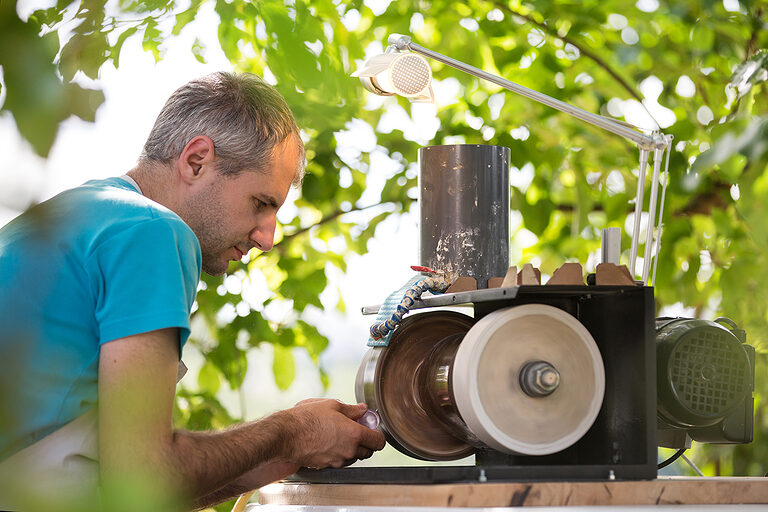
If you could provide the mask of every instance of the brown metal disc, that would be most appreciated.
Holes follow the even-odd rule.
[[[454,460],[468,456],[474,452],[474,448],[455,436],[430,410],[428,404],[422,402],[428,391],[424,387],[423,379],[419,379],[419,371],[435,345],[448,336],[467,332],[473,324],[473,318],[459,313],[447,311],[437,311],[407,316],[393,335],[388,346],[380,350],[375,379],[375,387],[380,415],[391,444],[408,455],[427,460]]]

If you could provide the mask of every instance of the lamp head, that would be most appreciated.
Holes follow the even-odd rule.
[[[432,72],[427,60],[422,56],[408,52],[397,52],[393,51],[370,58],[352,76],[359,77],[364,87],[372,93],[383,96],[398,95],[406,97],[413,101],[433,101],[434,97],[431,86]]]

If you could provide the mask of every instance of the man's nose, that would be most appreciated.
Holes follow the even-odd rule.
[[[268,220],[262,223],[252,230],[249,236],[251,240],[260,251],[267,252],[272,248],[274,243],[274,235],[276,227],[276,216],[271,216]]]

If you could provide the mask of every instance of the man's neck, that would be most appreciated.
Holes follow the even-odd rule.
[[[126,174],[120,176],[120,178],[130,183],[139,193],[143,195],[143,192],[137,182],[130,176]]]
[[[143,195],[164,206],[176,212],[177,203],[172,182],[173,178],[171,170],[167,165],[142,162],[125,174],[131,178],[137,183]]]

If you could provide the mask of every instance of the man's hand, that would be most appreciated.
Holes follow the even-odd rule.
[[[298,403],[295,407],[277,414],[290,418],[288,428],[292,434],[292,440],[286,451],[287,461],[294,462],[306,467],[319,468],[331,467],[338,468],[360,459],[365,459],[371,456],[374,451],[382,449],[385,445],[383,433],[360,425],[356,422],[367,410],[366,404],[350,405],[331,399],[309,399]]]

